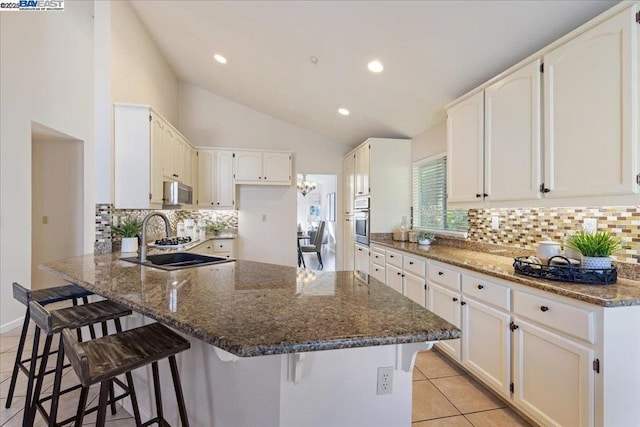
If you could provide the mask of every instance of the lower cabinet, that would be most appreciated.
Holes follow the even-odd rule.
[[[401,294],[403,294],[403,285],[402,270],[399,268],[389,264],[386,264],[386,284]]]
[[[230,239],[210,239],[199,245],[189,250],[189,252],[198,253],[206,255],[211,255],[228,259],[235,258],[235,249],[234,240]]]
[[[437,315],[446,320],[463,331],[463,336],[465,336],[464,329],[461,328],[461,296],[459,292],[451,290],[439,285],[430,282],[428,286],[428,299],[429,303],[428,308]],[[438,348],[442,350],[457,360],[461,360],[461,339],[441,341],[437,343]]]
[[[354,248],[354,252],[355,256],[354,263],[354,270],[369,274],[369,247],[355,243]]]
[[[424,259],[411,254],[389,250],[386,250],[384,258],[385,264],[386,284],[398,292],[409,298],[421,306],[426,307],[427,302],[426,283],[426,269],[427,261]],[[373,251],[373,256],[382,260],[382,256]],[[375,265],[373,259],[371,265]]]

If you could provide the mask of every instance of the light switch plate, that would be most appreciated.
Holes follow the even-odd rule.
[[[597,219],[595,218],[585,218],[582,227],[585,232],[591,234],[596,233],[597,229]]]
[[[494,230],[498,230],[500,225],[500,220],[499,216],[491,216],[491,229]]]

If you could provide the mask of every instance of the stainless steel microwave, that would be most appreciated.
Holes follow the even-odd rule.
[[[183,205],[189,205],[193,204],[193,189],[189,186],[176,181],[165,181],[163,184],[163,208],[175,209],[180,207]]]

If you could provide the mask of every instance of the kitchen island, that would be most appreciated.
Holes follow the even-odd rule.
[[[295,268],[248,261],[241,261],[168,272],[119,260],[119,254],[83,256],[45,264],[41,268],[63,279],[80,285],[101,296],[120,303],[143,315],[127,319],[126,327],[139,326],[154,319],[176,329],[189,338],[192,348],[180,358],[179,365],[191,426],[409,426],[411,421],[411,376],[416,352],[430,347],[435,340],[460,338],[460,330],[371,277],[349,272],[314,272]],[[142,413],[152,413],[148,374],[144,369],[134,372]],[[393,369],[391,394],[377,394],[378,371],[380,367]],[[171,414],[176,402],[171,392],[162,394],[167,413]],[[162,390],[173,390],[168,380]],[[177,417],[169,422],[177,424]]]

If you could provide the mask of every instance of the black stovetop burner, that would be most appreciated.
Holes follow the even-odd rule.
[[[155,240],[155,244],[158,246],[174,246],[189,243],[192,241],[191,237],[172,237],[170,238],[166,238]]]

